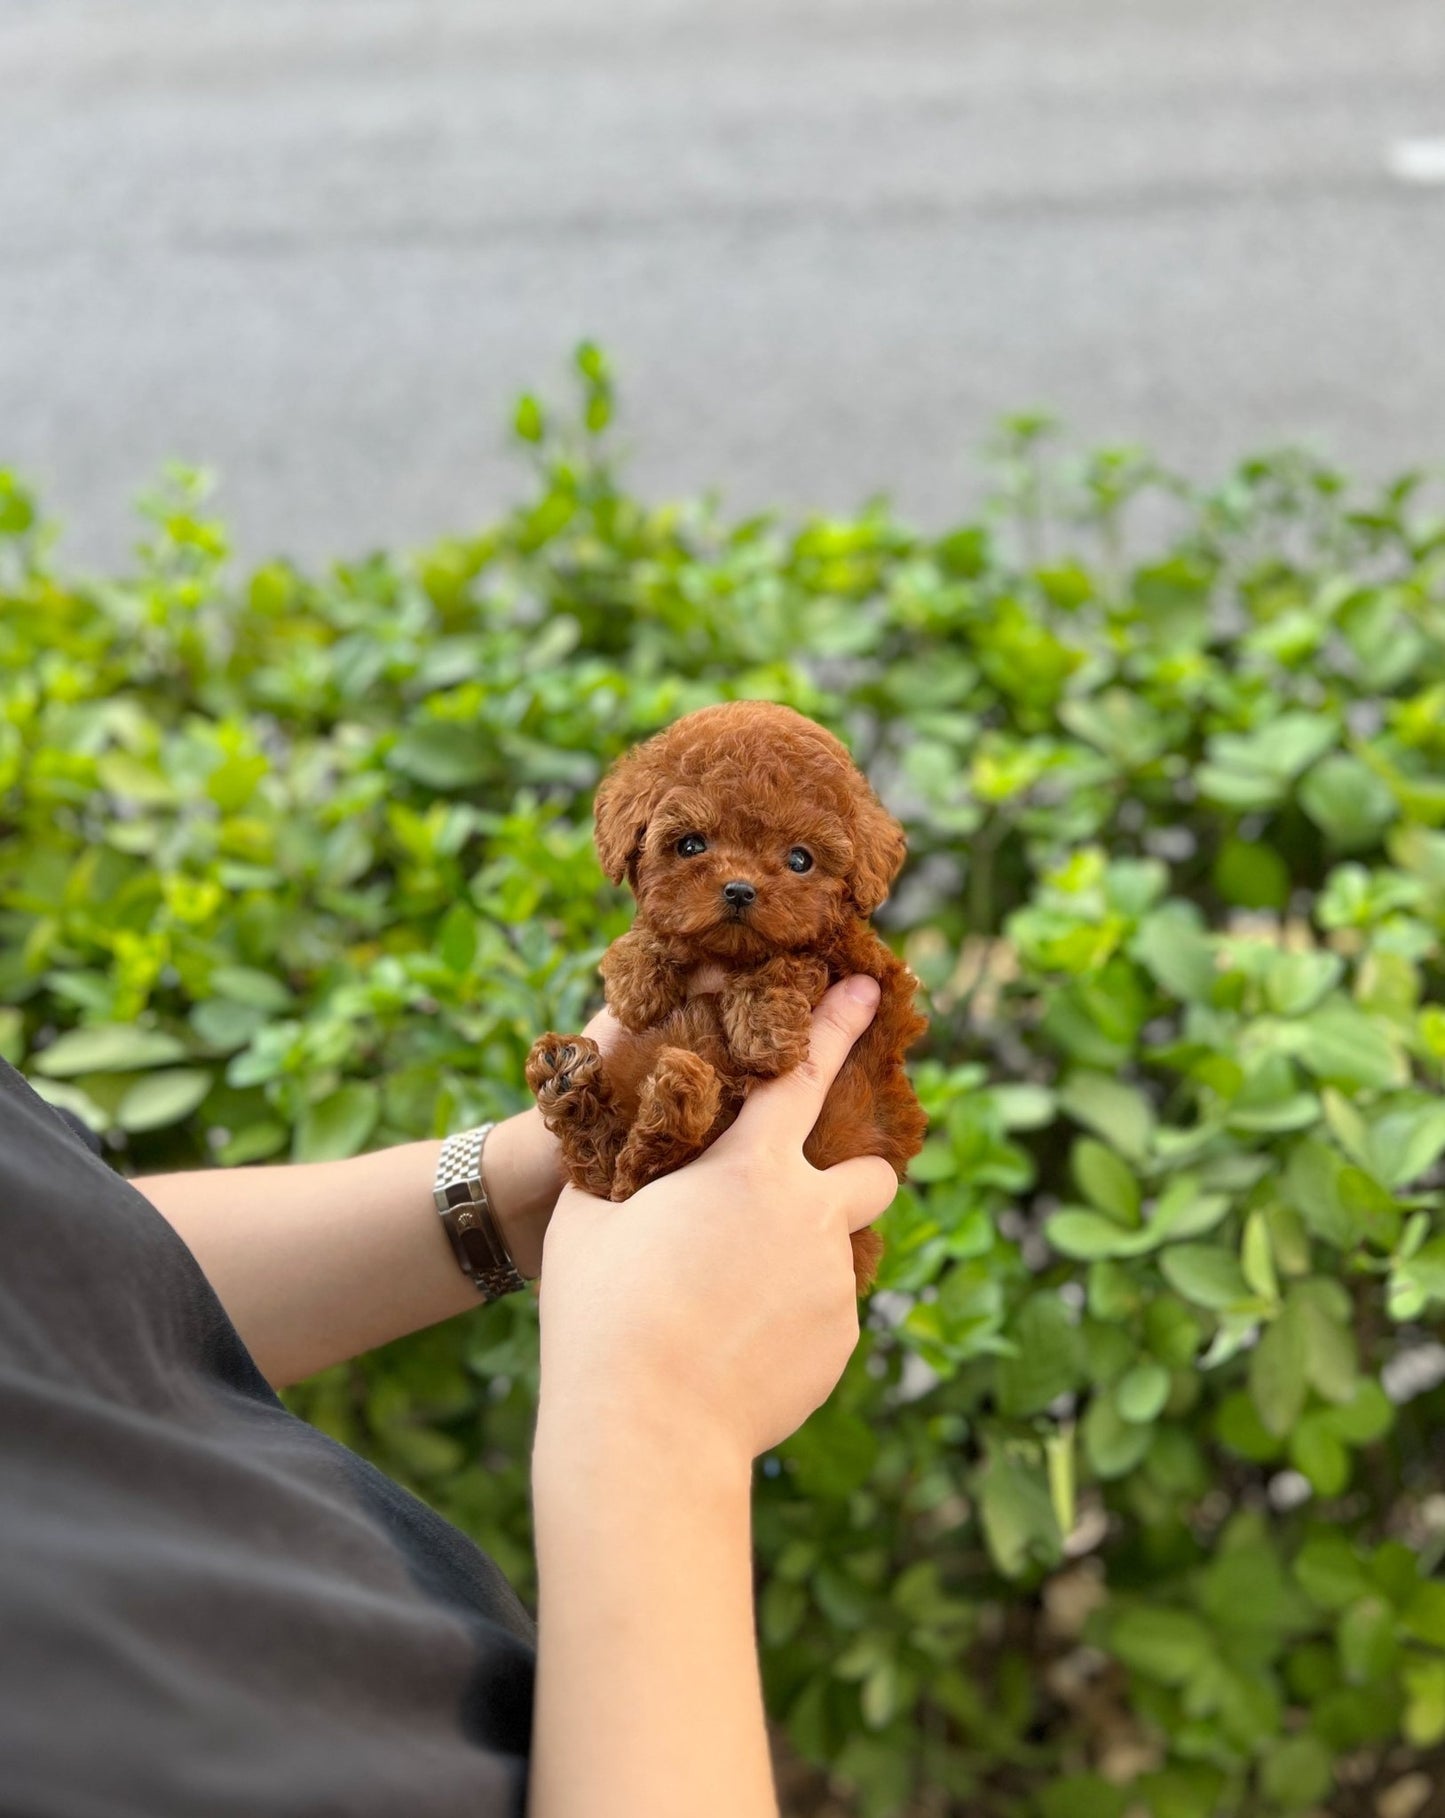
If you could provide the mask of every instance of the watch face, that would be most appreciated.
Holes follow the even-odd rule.
[[[448,1227],[459,1262],[465,1272],[475,1280],[485,1281],[488,1288],[498,1292],[496,1283],[503,1278],[510,1279],[516,1272],[493,1233],[490,1220],[483,1217],[478,1209],[473,1206],[447,1215]]]
[[[480,1176],[481,1149],[490,1125],[446,1139],[440,1158],[434,1194],[439,1212],[461,1269],[490,1300],[525,1285],[510,1257],[487,1204]]]

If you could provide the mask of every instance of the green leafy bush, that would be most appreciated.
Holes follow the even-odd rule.
[[[1244,465],[1219,491],[1196,495],[1132,453],[1106,453],[1064,478],[1036,419],[1010,424],[999,447],[999,499],[979,523],[924,537],[876,505],[852,520],[726,522],[702,505],[648,507],[619,489],[604,450],[612,393],[602,356],[583,349],[579,426],[525,400],[515,424],[538,479],[532,500],[480,534],[311,576],[276,561],[236,582],[194,476],[173,475],[135,573],[94,583],[65,577],[21,487],[0,490],[0,1045],[51,1096],[105,1130],[128,1170],[345,1155],[515,1108],[533,1032],[582,1020],[602,948],[629,920],[590,855],[589,793],[609,757],[673,716],[726,694],[782,698],[840,730],[910,827],[912,861],[884,922],[923,980],[933,1027],[914,1068],[933,1133],[887,1224],[889,1250],[858,1353],[831,1403],[759,1470],[756,1526],[768,1701],[798,1760],[827,1765],[863,1811],[1076,1818],[1361,1810],[1409,1769],[1438,1773],[1445,1730],[1445,1523],[1433,1330],[1444,1305],[1445,529],[1405,481],[1362,508],[1334,473],[1292,454]],[[478,1536],[525,1591],[530,1584],[526,1470],[536,1355],[533,1306],[521,1297],[316,1379],[294,1401]],[[1124,529],[1144,497],[1146,555]]]

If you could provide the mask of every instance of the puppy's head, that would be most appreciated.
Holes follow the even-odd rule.
[[[731,702],[694,712],[623,756],[605,778],[596,797],[596,843],[603,867],[612,882],[629,881],[647,925],[714,958],[753,960],[772,952],[814,948],[850,917],[867,916],[883,902],[905,856],[904,832],[881,805],[837,738],[791,709],[763,702]]]

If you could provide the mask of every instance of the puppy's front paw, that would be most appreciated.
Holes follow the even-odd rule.
[[[786,987],[774,987],[759,991],[737,990],[726,1000],[723,1011],[724,1025],[733,1059],[745,1071],[760,1077],[774,1077],[792,1070],[806,1057],[810,1032],[810,1006],[804,992]]]
[[[538,1038],[531,1051],[524,1073],[547,1125],[555,1131],[564,1124],[587,1123],[603,1110],[602,1054],[595,1041],[583,1035],[564,1036],[549,1032]]]

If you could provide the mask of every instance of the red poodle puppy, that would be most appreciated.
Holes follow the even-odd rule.
[[[606,1057],[587,1037],[546,1034],[533,1047],[526,1074],[547,1125],[560,1139],[569,1180],[593,1194],[619,1200],[694,1157],[731,1123],[752,1081],[785,1073],[807,1054],[810,1013],[832,982],[862,972],[877,978],[883,994],[873,1022],[852,1049],[804,1148],[820,1169],[865,1153],[882,1156],[902,1175],[922,1144],[926,1120],[902,1067],[902,1055],[927,1025],[912,1004],[916,980],[868,925],[905,858],[905,837],[834,736],[789,708],[761,702],[733,702],[696,711],[625,755],[606,776],[596,797],[596,843],[604,870],[615,883],[627,878],[639,907],[634,927],[611,946],[601,963],[608,1005],[627,1033]],[[852,1238],[860,1293],[875,1277],[883,1241],[870,1228]],[[696,990],[698,973],[721,980],[717,990]]]

